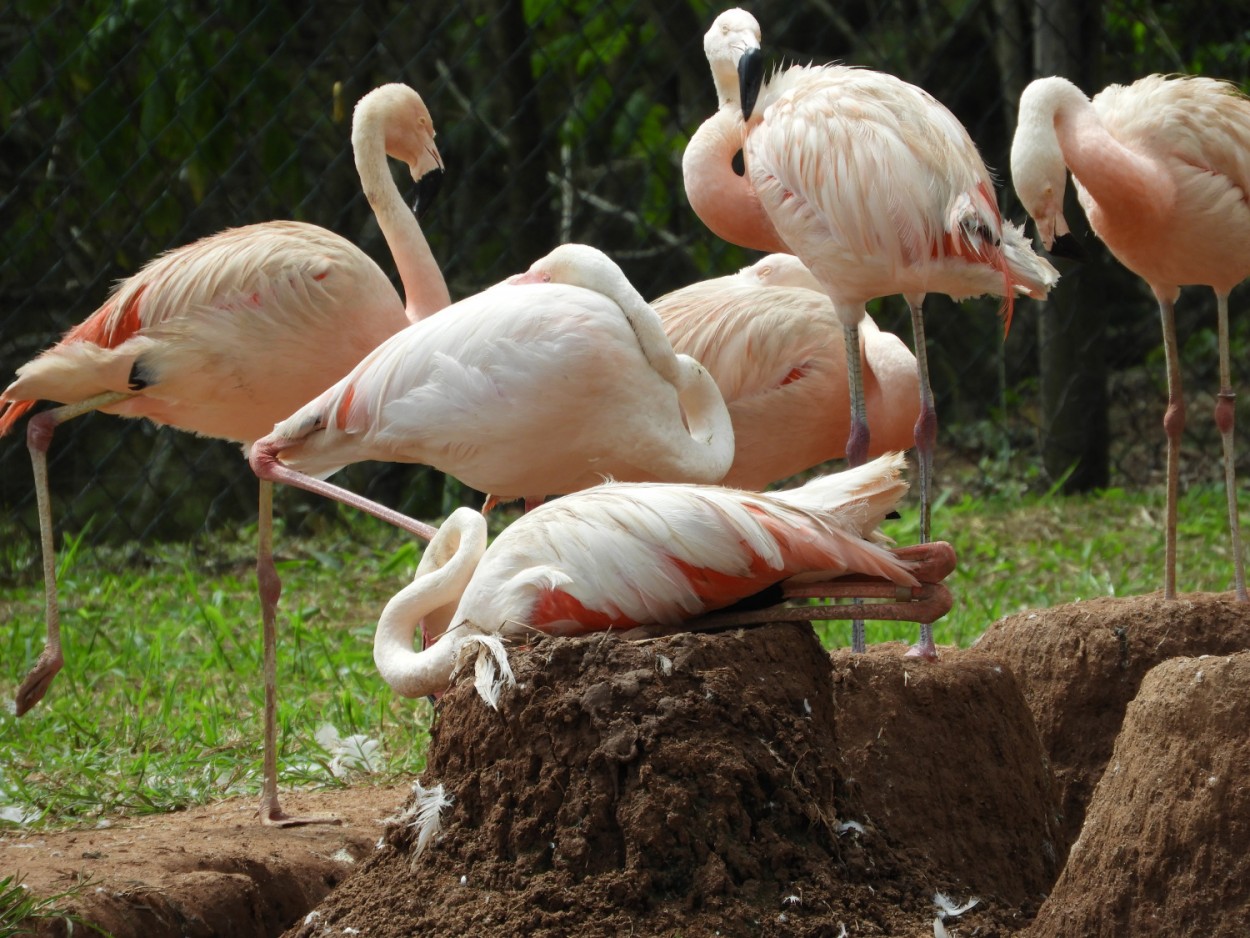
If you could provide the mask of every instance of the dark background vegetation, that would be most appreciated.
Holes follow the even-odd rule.
[[[348,139],[351,107],[380,82],[403,80],[421,92],[435,118],[448,178],[424,226],[455,300],[522,269],[557,243],[583,240],[611,252],[646,296],[738,269],[756,256],[717,241],[688,209],[679,160],[687,138],[716,105],[701,38],[722,5],[698,0],[464,0],[323,0],[258,4],[249,0],[14,0],[0,17],[0,381],[101,303],[112,286],[157,253],[230,226],[285,217],[317,222],[355,241],[393,269],[355,176]],[[943,449],[971,467],[965,485],[1081,488],[1155,484],[1162,468],[1164,384],[1158,319],[1150,293],[1089,238],[1090,259],[1065,271],[1064,285],[1050,304],[1022,301],[1006,344],[990,300],[960,304],[932,295],[926,308]],[[1204,73],[1245,84],[1250,76],[1250,23],[1243,3],[876,0],[869,2],[766,0],[748,6],[762,24],[766,52],[775,64],[838,61],[889,71],[929,90],[964,122],[1000,181],[1004,214],[1024,222],[1006,175],[1019,91],[1037,74],[1065,73],[1089,92],[1155,71]],[[185,537],[254,514],[255,482],[235,446],[115,417],[89,415],[60,430],[50,459],[58,528],[115,540]],[[1208,415],[1216,380],[1214,304],[1207,290],[1190,290],[1178,310],[1192,413],[1185,455],[1186,480],[1219,478],[1219,446]],[[434,517],[474,494],[422,467],[367,465],[346,470],[342,481],[413,513]],[[0,443],[0,516],[12,537],[34,535],[34,499],[21,429]],[[1236,380],[1245,387],[1246,331],[1242,293],[1233,294]],[[881,325],[911,339],[901,299],[889,297],[873,308]],[[328,509],[284,491],[278,508],[293,523]]]

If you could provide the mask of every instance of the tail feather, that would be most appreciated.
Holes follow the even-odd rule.
[[[907,460],[904,454],[897,452],[886,454],[855,468],[814,478],[798,488],[773,492],[770,495],[798,508],[819,512],[841,511],[855,502],[863,502],[862,512],[855,525],[861,536],[868,537],[901,501],[910,486],[901,474]]]
[[[456,653],[459,660],[469,646],[477,645],[477,652],[475,658],[475,688],[483,700],[493,709],[498,709],[499,696],[505,687],[514,686],[516,682],[503,642],[495,635],[479,633],[471,633],[463,638],[458,644]]]
[[[768,494],[806,514],[810,524],[796,526],[782,521],[772,532],[799,571],[800,578],[817,579],[853,572],[882,577],[901,584],[918,585],[909,565],[883,546],[891,541],[877,529],[885,517],[895,509],[908,489],[908,483],[900,476],[906,458],[900,453],[890,453],[854,469],[817,478],[798,488]]]
[[[31,409],[37,402],[36,400],[4,400],[0,405],[0,437],[7,435],[13,428],[19,419]]]
[[[1044,299],[1059,280],[1059,273],[1046,259],[1035,252],[1022,227],[1005,220],[1002,227],[1002,249],[1015,290],[1037,299]]]

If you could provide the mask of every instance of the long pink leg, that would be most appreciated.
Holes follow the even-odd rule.
[[[931,541],[931,501],[933,456],[936,443],[937,417],[930,381],[922,309],[923,295],[907,297],[912,319],[917,366],[920,382],[921,406],[914,433],[918,464],[921,508],[920,513],[919,541],[923,544]],[[932,633],[931,623],[921,622],[919,641],[908,650],[907,656],[937,659],[937,652]]]
[[[861,465],[866,461],[870,440],[870,434],[866,416],[866,407],[863,386],[862,366],[858,325],[843,326],[845,350],[847,361],[848,379],[851,413],[849,437],[846,446],[846,459],[849,467],[854,468]]]
[[[24,715],[44,697],[52,681],[63,666],[56,578],[56,564],[47,462],[47,453],[57,426],[83,414],[134,396],[123,392],[105,392],[83,401],[64,405],[32,416],[27,426],[27,442],[32,464],[36,493],[45,594],[46,639],[44,649],[14,695],[16,716]]]
[[[1230,533],[1234,559],[1236,596],[1240,602],[1250,601],[1247,593],[1243,554],[1240,532],[1233,439],[1235,419],[1235,393],[1232,388],[1228,328],[1228,294],[1217,293],[1220,370],[1220,384],[1215,411],[1215,418],[1222,437],[1224,460],[1224,470]]]
[[[1176,333],[1173,298],[1159,297],[1159,304],[1163,333],[1168,389],[1168,405],[1163,422],[1167,438],[1167,484],[1165,530],[1165,570],[1164,599],[1174,599],[1176,590],[1176,549],[1177,507],[1179,483],[1179,457],[1181,438],[1185,424],[1185,410]]]
[[[260,810],[261,823],[284,827],[320,823],[339,823],[338,819],[327,817],[294,817],[284,813],[278,803],[277,782],[276,681],[276,610],[281,590],[280,579],[273,560],[272,541],[272,510],[273,482],[282,482],[337,500],[366,512],[428,541],[437,533],[436,529],[333,484],[312,478],[283,465],[278,460],[275,450],[253,446],[248,460],[260,480],[260,517],[258,529],[257,579],[262,609],[264,650],[265,718],[264,776]]]
[[[253,445],[248,459],[253,470],[260,479],[290,485],[340,502],[362,511],[427,541],[432,540],[438,529],[334,484],[314,478],[284,465],[278,459],[279,446],[262,447]]]
[[[843,326],[845,351],[847,359],[848,378],[851,412],[850,429],[846,450],[846,460],[849,468],[858,467],[866,461],[870,442],[870,432],[866,416],[866,405],[864,397],[861,355],[858,325]],[[865,621],[856,617],[852,622],[852,653],[863,653],[866,649]]]
[[[264,701],[264,735],[262,791],[259,809],[262,824],[283,827],[299,826],[318,823],[339,824],[342,820],[329,816],[310,816],[300,817],[289,815],[280,808],[277,783],[278,770],[277,766],[276,613],[281,591],[281,582],[274,563],[272,527],[273,507],[273,483],[260,479],[259,486],[257,569],[258,592],[262,613]]]

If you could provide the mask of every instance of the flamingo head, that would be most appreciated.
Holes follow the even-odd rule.
[[[353,116],[353,146],[359,148],[374,132],[374,122],[380,123],[386,154],[408,164],[411,176],[418,185],[417,201],[413,208],[420,218],[432,203],[440,185],[443,172],[443,162],[434,141],[435,131],[431,116],[420,95],[409,86],[399,83],[390,83],[378,87],[360,99]]]
[[[596,248],[581,243],[570,243],[559,246],[544,257],[534,262],[526,272],[508,278],[508,284],[560,283],[605,292],[605,285],[609,282],[617,282],[625,279],[623,272],[606,254]]]
[[[1013,179],[1017,195],[1026,211],[1036,224],[1038,234],[1046,251],[1051,251],[1057,239],[1064,239],[1069,233],[1069,228],[1063,213],[1063,202],[1066,185],[1066,173],[1061,171],[1057,178],[1049,179],[1017,168],[1014,149],[1012,157]]]
[[[1072,84],[1061,79],[1040,79],[1031,83],[1021,96],[1017,128],[1013,138],[1010,157],[1012,181],[1019,200],[1036,225],[1042,244],[1049,252],[1057,239],[1069,235],[1069,228],[1062,213],[1067,181],[1067,168],[1055,128],[1058,95],[1079,94]]]
[[[714,21],[704,38],[705,53],[712,71],[721,107],[740,106],[745,120],[751,116],[763,79],[763,63],[761,47],[761,31],[757,20],[745,10],[734,8],[721,13]]]
[[[793,255],[785,253],[774,253],[741,270],[738,274],[753,279],[762,286],[785,288],[803,288],[819,292],[824,292],[819,282],[803,262]]]

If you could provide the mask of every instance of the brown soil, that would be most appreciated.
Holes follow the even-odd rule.
[[[1229,935],[1250,933],[1250,735],[1245,731],[1250,655],[1193,659],[1250,648],[1250,613],[1224,596],[1193,595],[1169,604],[1154,596],[1081,603],[1004,619],[970,650],[945,649],[939,663],[903,659],[898,644],[857,656],[824,654],[808,626],[784,624],[718,634],[685,634],[634,642],[611,636],[547,640],[511,656],[519,683],[490,711],[465,679],[443,698],[422,783],[450,795],[439,832],[419,855],[409,823],[378,823],[405,805],[411,786],[286,797],[291,809],[335,812],[349,822],[342,827],[263,830],[253,821],[254,804],[228,804],[96,830],[0,838],[0,870],[17,872],[40,895],[65,890],[86,873],[95,877],[69,904],[117,935],[343,935],[601,936],[610,935],[934,936],[935,892],[981,903],[944,926],[953,935]],[[1081,832],[1066,867],[1067,846]]]

